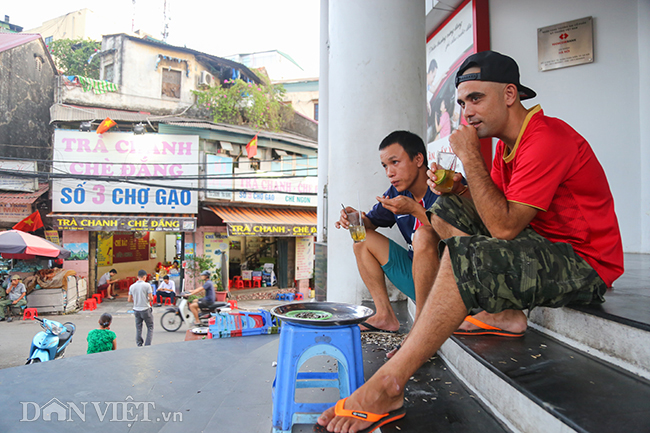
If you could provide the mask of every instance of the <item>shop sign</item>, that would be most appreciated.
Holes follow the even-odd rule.
[[[65,174],[66,178],[54,177],[52,191],[52,206],[54,212],[159,213],[193,214],[198,212],[199,136],[190,136],[159,134],[135,135],[131,133],[106,133],[99,135],[94,133],[57,129],[54,135],[52,173],[57,176]]]
[[[223,199],[232,200],[233,196],[233,158],[227,156],[206,154],[206,172],[207,176],[206,185],[207,189],[205,193],[206,198],[217,199]]]
[[[9,222],[18,222],[22,220],[33,213],[32,204],[20,203],[0,203],[0,221]]]
[[[308,177],[293,178],[275,177],[260,177],[251,178],[235,178],[235,201],[251,203],[259,203],[298,206],[317,207],[318,178],[314,176]],[[242,173],[238,175],[245,177]]]
[[[262,236],[285,237],[315,236],[317,233],[317,227],[314,225],[281,225],[268,224],[228,223],[228,235],[233,236]]]
[[[166,217],[162,218],[133,216],[68,216],[70,215],[58,216],[52,216],[54,228],[58,230],[110,231],[154,231],[191,232],[196,230],[196,218],[174,217]]]
[[[4,171],[0,174],[0,190],[15,191],[34,192],[38,190],[38,181],[36,175],[33,178],[13,176],[3,170],[29,173],[36,174],[36,161],[0,160],[0,170]]]

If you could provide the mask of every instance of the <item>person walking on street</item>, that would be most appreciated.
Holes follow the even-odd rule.
[[[138,273],[138,281],[129,287],[128,302],[133,302],[133,308],[135,317],[136,329],[136,343],[138,347],[143,345],[147,346],[151,345],[153,334],[153,314],[150,304],[153,300],[153,293],[151,285],[146,282],[147,272],[141,269]],[[142,323],[145,322],[147,327],[147,334],[145,341],[142,337]]]

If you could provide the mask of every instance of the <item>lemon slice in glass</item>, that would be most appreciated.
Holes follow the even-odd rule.
[[[434,173],[437,178],[438,179],[433,182],[437,185],[441,184],[445,179],[446,177],[446,170],[442,169],[439,169],[434,172]]]

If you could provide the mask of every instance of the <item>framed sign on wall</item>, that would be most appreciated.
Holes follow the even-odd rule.
[[[462,63],[469,55],[490,49],[488,0],[466,0],[427,38],[426,51],[427,72],[426,87],[426,108],[427,128],[425,136],[429,161],[435,161],[436,153],[442,151],[452,151],[449,142],[449,135],[462,124],[466,124],[457,101],[457,95],[455,85],[455,76]],[[488,167],[491,168],[492,147],[490,139],[481,139],[481,151]],[[462,172],[462,164],[457,170]]]

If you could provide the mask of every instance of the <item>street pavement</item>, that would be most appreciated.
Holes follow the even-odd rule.
[[[65,352],[65,357],[85,355],[87,350],[87,335],[90,330],[99,328],[98,322],[101,315],[106,312],[110,313],[113,317],[111,328],[117,335],[117,349],[136,347],[135,334],[135,321],[133,313],[128,312],[132,309],[132,303],[127,303],[127,297],[124,293],[114,300],[104,300],[94,311],[80,311],[76,313],[64,315],[52,314],[42,314],[41,316],[63,323],[70,322],[75,323],[76,331]],[[32,339],[41,329],[39,322],[30,320],[23,321],[21,317],[15,317],[12,323],[0,322],[0,369],[24,365],[29,354]],[[166,332],[160,324],[160,319],[167,307],[153,307],[154,319],[154,327],[152,345],[164,344],[184,341],[186,332],[190,328],[184,324],[177,332]],[[282,302],[265,300],[267,301],[245,301],[239,302],[239,308],[254,312],[259,308],[269,308]],[[143,339],[146,335],[146,326],[143,326]]]

